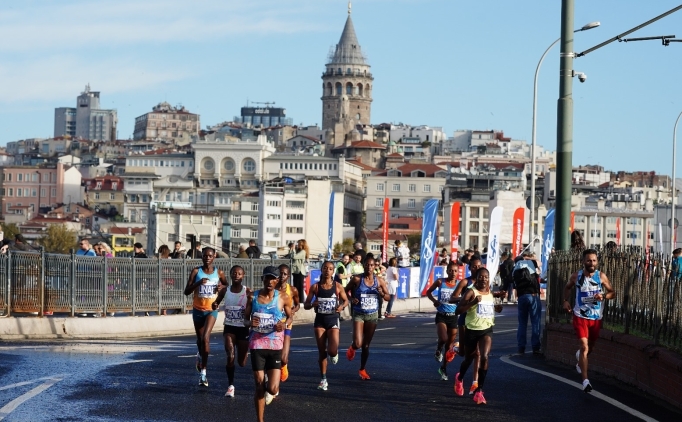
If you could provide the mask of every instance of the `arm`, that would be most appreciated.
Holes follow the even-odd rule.
[[[564,290],[563,299],[564,297],[563,304],[563,309],[568,313],[572,312],[572,311],[569,299],[572,290],[576,284],[577,280],[577,272],[572,274],[569,280],[566,284]]]
[[[336,288],[337,292],[337,296],[340,300],[337,308],[337,312],[339,313],[349,304],[348,299],[346,294],[343,288],[342,287],[337,285]]]
[[[427,291],[427,296],[429,300],[433,303],[434,307],[439,307],[441,304],[441,302],[435,298],[434,298],[432,294],[435,289],[441,286],[441,281],[442,280],[438,279],[431,285]]]
[[[291,287],[291,292],[294,306],[291,308],[292,316],[300,309],[300,300],[298,291],[296,287],[292,286]]]
[[[286,316],[286,320],[284,322],[280,321],[276,324],[275,329],[278,333],[279,332],[283,331],[285,327],[289,327],[293,321],[293,315],[291,311],[291,307],[289,306],[288,299],[288,295],[284,294],[281,294],[279,299],[280,305],[283,309]]]
[[[313,297],[316,297],[318,284],[314,284],[310,286],[309,291],[304,304],[304,308],[305,310],[309,310],[313,308],[317,303],[313,304],[312,301]]]
[[[228,282],[224,273],[222,270],[219,270],[219,276],[220,282],[218,288],[218,295],[216,299],[212,305],[212,309],[218,309],[218,308],[226,293],[228,287]]]
[[[467,312],[473,305],[481,301],[481,296],[475,296],[474,290],[467,290],[457,307],[456,314],[462,314]]]
[[[386,282],[383,278],[379,278],[378,281],[379,286],[378,287],[377,291],[384,301],[386,301],[390,300],[390,296],[388,293],[388,289],[386,283]]]
[[[345,289],[347,296],[349,299],[351,303],[355,304],[360,303],[358,299],[353,297],[353,291],[356,289],[358,284],[360,280],[359,276],[356,275],[351,277],[351,279],[347,285]]]
[[[462,279],[464,280],[460,280],[455,290],[451,296],[449,300],[449,303],[458,303],[461,301],[462,297],[462,291],[466,288],[467,284],[468,284],[466,279]]]
[[[600,293],[595,296],[596,300],[603,301],[615,298],[616,294],[610,283],[607,276],[603,273],[601,273],[601,278],[602,286],[606,293]]]
[[[247,297],[247,301],[244,312],[244,326],[249,328],[252,324],[251,318],[252,310],[252,301],[254,300],[254,296],[252,295],[248,295]]]
[[[195,279],[198,272],[197,268],[193,269],[189,276],[186,287],[184,291],[184,295],[189,295],[193,293],[196,289],[202,282],[201,281],[197,282],[194,282]]]

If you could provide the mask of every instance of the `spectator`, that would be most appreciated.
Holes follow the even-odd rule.
[[[484,266],[487,264],[487,254],[488,250],[487,247],[485,247],[483,248],[483,252],[480,256],[481,261]],[[492,284],[492,281],[491,282]]]
[[[341,261],[336,264],[335,271],[335,281],[340,282],[344,288],[349,281],[350,275],[348,268],[349,262],[350,264],[351,259],[349,254],[343,254]]]
[[[395,244],[394,249],[394,254],[398,262],[398,266],[403,268],[410,266],[410,253],[409,249],[406,245],[402,244],[401,240],[397,240],[393,243]]]
[[[107,243],[105,242],[100,242],[96,245],[98,245],[100,249],[100,256],[108,258],[112,258],[114,257],[111,249]]]
[[[606,243],[605,247],[608,253],[609,252],[613,252],[617,251],[617,245],[614,241],[610,241]]]
[[[478,249],[478,245],[474,245],[472,253],[473,255],[471,256],[473,256],[480,260],[481,259],[481,255]]]
[[[141,243],[138,242],[134,244],[134,258],[148,258],[147,254],[145,252]]]
[[[573,230],[571,233],[571,244],[570,249],[576,251],[581,251],[585,249],[586,247],[582,234],[577,230]]]
[[[446,248],[442,248],[442,249],[439,255],[439,265],[447,265],[449,261],[449,255]]]
[[[299,300],[301,303],[305,301],[304,294],[304,280],[308,273],[308,266],[307,261],[309,258],[309,249],[305,239],[302,239],[297,242],[296,248],[290,252],[290,258],[293,260],[292,265],[292,271],[294,286],[298,291],[299,295]]]
[[[356,252],[353,257],[353,261],[349,262],[348,269],[349,273],[351,276],[356,275],[360,275],[364,274],[364,267],[362,261],[362,254],[357,252]]]
[[[173,259],[182,259],[184,255],[184,251],[182,247],[182,243],[179,241],[175,241],[174,245],[174,249],[170,256]]]
[[[201,242],[197,239],[195,242],[195,248],[187,252],[186,258],[190,259],[201,259],[202,257],[202,253]]]
[[[362,257],[362,260],[360,261],[364,262],[366,258],[366,251],[363,249],[362,244],[361,242],[356,242],[354,245],[356,255],[358,253],[360,253]]]
[[[16,234],[15,237],[14,244],[11,249],[14,251],[28,251],[28,246],[25,242],[25,240],[22,234]]]
[[[537,263],[533,258],[532,253],[526,252],[522,256],[517,258],[512,274],[518,295],[518,322],[517,339],[518,353],[524,354],[527,341],[527,327],[529,316],[531,324],[531,344],[534,354],[541,354],[540,332],[541,324],[541,309],[539,275],[539,267]]]
[[[83,238],[79,243],[79,248],[77,252],[76,253],[77,256],[97,256],[96,252],[92,249],[89,239]]]
[[[388,288],[388,292],[390,296],[386,309],[385,317],[390,318],[394,318],[395,316],[392,312],[392,307],[397,293],[398,285],[398,277],[397,258],[391,258],[388,263],[388,267],[386,273],[386,280]]]
[[[236,258],[244,259],[248,259],[249,257],[244,246],[240,245],[238,255],[237,253]]]
[[[249,240],[249,246],[246,250],[246,253],[249,258],[254,259],[259,259],[261,255],[261,252],[254,239]]]
[[[10,240],[8,239],[3,239],[0,245],[0,254],[7,254],[9,249],[10,244]]]
[[[163,245],[159,247],[158,251],[159,259],[171,259],[170,254],[170,250],[168,246],[167,245]]]
[[[504,252],[501,257],[502,258],[502,262],[499,270],[500,278],[502,282],[502,286],[501,290],[506,291],[507,295],[503,302],[506,303],[509,301],[509,303],[513,303],[513,294],[512,296],[513,282],[512,274],[514,267],[514,261],[512,258],[510,253]]]

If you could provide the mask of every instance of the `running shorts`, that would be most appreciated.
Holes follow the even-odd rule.
[[[282,350],[260,349],[250,349],[252,368],[253,371],[268,371],[274,369],[281,369]]]
[[[215,319],[219,318],[218,317],[218,310],[208,311],[202,311],[200,310],[194,309],[193,308],[192,313],[193,320],[195,324],[204,325],[208,317],[211,316]]]
[[[602,325],[602,320],[594,320],[583,318],[573,315],[573,319],[572,321],[575,332],[578,338],[587,338],[589,342],[593,342],[598,339],[600,330]]]
[[[317,314],[314,321],[314,328],[324,328],[325,330],[334,329],[339,329],[340,327],[339,318],[338,314],[334,314],[328,315]]]
[[[235,336],[238,341],[248,341],[250,333],[248,327],[240,327],[228,325],[224,325],[224,331],[223,335],[231,334]]]
[[[493,333],[493,327],[488,328],[483,330],[474,330],[467,328],[465,332],[464,338],[465,348],[467,355],[469,351],[476,350],[478,342],[482,337],[489,336]]]
[[[364,314],[357,312],[353,312],[353,321],[356,322],[362,322],[378,324],[378,312],[379,311],[368,314]]]
[[[435,323],[437,324],[441,323],[445,324],[447,329],[457,329],[458,325],[458,316],[454,313],[445,313],[437,312],[435,319]]]

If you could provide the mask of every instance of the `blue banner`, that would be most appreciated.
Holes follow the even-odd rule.
[[[423,292],[428,282],[429,277],[434,266],[434,254],[437,248],[438,233],[437,226],[437,220],[439,199],[431,199],[425,205],[423,213],[422,235],[421,244],[420,267],[421,270],[419,280],[420,292]]]
[[[399,284],[397,294],[397,299],[405,299],[409,298],[409,292],[410,268],[399,268],[398,271]]]
[[[541,264],[542,268],[541,277],[544,280],[546,276],[549,258],[550,255],[554,246],[554,235],[555,213],[555,209],[550,209],[546,215],[544,232],[543,233],[543,240],[542,247]]]
[[[336,192],[332,191],[330,199],[329,210],[328,234],[328,250],[327,259],[330,260],[332,259],[333,243],[332,245],[333,233],[333,224],[334,202],[334,198]]]

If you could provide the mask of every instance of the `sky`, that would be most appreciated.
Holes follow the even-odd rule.
[[[296,124],[321,124],[321,77],[330,47],[337,43],[347,17],[347,0],[143,0],[98,1],[94,0],[2,0],[0,10],[0,146],[19,139],[53,136],[54,108],[72,106],[88,82],[92,90],[101,92],[101,107],[118,109],[119,139],[131,138],[135,119],[163,100],[200,114],[203,127],[232,119],[248,101],[271,102],[285,108]],[[450,137],[456,129],[499,130],[515,139],[531,140],[534,71],[544,50],[560,36],[561,0],[354,0],[352,17],[361,47],[368,57],[374,76],[372,122],[441,126]],[[574,165],[598,164],[611,171],[652,171],[671,175],[674,124],[682,109],[682,84],[678,83],[682,61],[682,42],[663,47],[660,41],[613,43],[575,61],[574,68],[588,75],[586,83],[574,82]],[[599,28],[575,34],[575,52],[583,51],[680,5],[679,0],[575,0],[575,28],[593,21],[602,22]],[[537,143],[547,149],[556,149],[556,107],[559,90],[559,49],[557,44],[544,61],[538,83]],[[676,35],[682,40],[682,10],[628,36]]]

